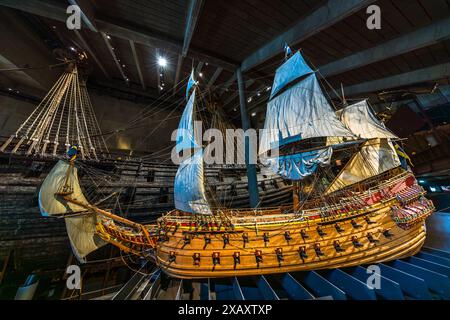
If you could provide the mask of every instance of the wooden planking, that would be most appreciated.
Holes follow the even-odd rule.
[[[97,12],[107,16],[117,18],[132,23],[141,25],[145,27],[182,40],[183,34],[183,29],[185,17],[186,5],[186,1],[177,1],[137,0],[130,1],[126,0],[119,0],[112,2],[108,0],[99,0],[95,2],[97,8]]]
[[[417,253],[423,243],[425,235],[422,225],[416,226],[408,231],[401,230],[393,224],[391,218],[387,217],[382,219],[375,227],[368,229],[376,236],[375,230],[380,230],[390,227],[395,235],[392,240],[379,237],[380,243],[375,246],[367,246],[363,249],[354,248],[349,239],[351,234],[344,236],[330,230],[326,230],[330,233],[322,239],[310,233],[310,238],[306,244],[309,257],[303,263],[298,254],[298,246],[305,242],[298,242],[300,227],[296,231],[290,230],[292,235],[297,235],[291,243],[287,244],[282,235],[273,236],[267,245],[255,234],[249,231],[249,238],[252,239],[246,248],[241,250],[241,264],[234,270],[232,254],[238,247],[242,247],[242,240],[237,239],[240,235],[230,235],[230,245],[224,248],[220,240],[212,236],[211,244],[203,248],[203,238],[191,239],[191,243],[180,249],[184,241],[173,235],[169,235],[169,241],[161,244],[158,260],[168,273],[177,276],[192,278],[203,276],[213,277],[229,275],[263,274],[346,266],[397,258],[407,254]],[[211,270],[212,261],[211,257],[213,252],[221,252],[221,263]],[[201,266],[193,267],[192,254],[202,248],[201,253]],[[325,256],[321,258],[316,256],[311,245],[315,243],[320,243]],[[263,251],[263,262],[257,268],[254,254],[255,248]],[[337,254],[333,246],[333,240],[339,240],[341,244],[347,251],[342,254]],[[283,248],[284,261],[280,264],[274,253],[277,247]],[[168,264],[167,259],[168,253],[172,250],[176,252],[177,262]],[[368,243],[364,236],[365,232],[354,232],[362,242]],[[269,231],[268,229],[260,228],[260,234]],[[239,242],[233,245],[235,241]]]
[[[238,1],[235,0],[226,2],[218,1],[209,1],[205,3],[205,14],[201,17],[196,34],[193,40],[193,45],[200,47],[208,46],[211,51],[223,54],[237,61],[241,60],[249,54],[256,48],[264,44],[273,37],[281,32],[291,24],[310,12],[310,9],[300,1],[285,3],[285,1],[256,1],[252,0]],[[229,45],[223,46],[224,42]],[[295,11],[292,6],[297,7]]]

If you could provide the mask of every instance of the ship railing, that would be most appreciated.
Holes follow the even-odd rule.
[[[407,228],[415,224],[420,222],[430,215],[435,209],[433,202],[425,198],[424,198],[406,206],[402,208],[400,207],[393,208],[392,213],[392,218],[399,226]]]
[[[291,205],[281,207],[265,208],[263,213],[253,209],[239,209],[225,210],[230,217],[232,223],[236,225],[250,225],[256,223],[263,223],[267,220],[269,224],[275,222],[279,223],[292,221],[292,215],[297,220],[310,220],[318,215],[322,219],[325,213],[328,218],[341,218],[360,214],[362,210],[367,210],[377,204],[368,205],[364,200],[368,197],[368,191],[352,198],[349,197],[340,199],[340,203],[324,207],[318,207],[310,209],[300,210],[299,213],[294,213]],[[173,223],[189,223],[193,222],[191,216],[183,216],[183,213],[174,210],[164,216],[165,221]],[[382,184],[383,187],[379,187],[371,190],[372,194],[385,190],[399,182],[411,174],[407,172],[396,176],[387,183]],[[412,187],[402,190],[402,192],[411,192],[410,199],[414,199],[425,192],[419,185],[413,185]],[[381,200],[385,202],[396,199],[396,195],[391,194],[388,192],[384,192],[385,198]],[[264,222],[259,222],[261,220]]]

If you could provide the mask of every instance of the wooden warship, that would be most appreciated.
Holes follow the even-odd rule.
[[[418,184],[413,174],[403,165],[394,148],[397,137],[375,118],[366,101],[360,101],[335,112],[323,94],[314,72],[297,51],[277,70],[267,110],[265,125],[266,132],[260,139],[260,153],[279,148],[280,155],[266,158],[265,165],[284,178],[294,181],[294,204],[272,208],[230,209],[210,206],[206,195],[203,176],[203,149],[195,141],[193,131],[196,90],[192,76],[187,91],[189,98],[180,122],[182,131],[177,140],[177,151],[194,150],[193,155],[180,164],[175,180],[175,209],[162,216],[152,225],[138,224],[93,205],[85,197],[79,184],[74,153],[69,161],[60,160],[43,182],[39,195],[39,204],[43,215],[64,217],[74,253],[81,261],[91,252],[108,242],[126,252],[152,260],[168,275],[180,278],[197,278],[251,275],[343,267],[387,261],[415,254],[424,243],[426,232],[424,219],[434,211],[433,203],[424,197],[425,191]],[[320,173],[336,171],[336,165],[339,170],[328,179],[320,179]],[[347,159],[341,155],[350,150],[351,156]]]

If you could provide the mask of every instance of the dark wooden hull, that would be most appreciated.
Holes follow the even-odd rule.
[[[266,274],[343,267],[381,262],[412,255],[420,249],[424,242],[426,234],[424,223],[417,223],[407,230],[398,227],[391,217],[390,212],[392,203],[387,203],[368,214],[363,214],[352,220],[362,227],[355,228],[352,224],[350,219],[340,222],[339,227],[343,229],[338,232],[334,224],[324,225],[320,222],[303,222],[289,223],[264,227],[259,225],[257,233],[254,229],[235,228],[235,232],[226,232],[229,236],[229,244],[225,245],[221,233],[217,233],[210,236],[211,242],[205,246],[205,241],[202,235],[192,237],[189,244],[185,244],[183,229],[178,229],[174,234],[168,233],[168,239],[160,244],[157,248],[157,262],[166,273],[176,278],[207,278]],[[247,233],[250,240],[244,247],[242,235],[243,231]],[[255,253],[257,249],[261,251],[262,260],[258,264]],[[213,264],[213,256],[216,252],[220,257],[220,263]],[[235,252],[239,252],[240,258],[240,263],[235,265],[234,256]],[[200,254],[200,261],[194,265],[194,254]],[[325,235],[319,236],[316,228],[320,225]],[[335,241],[339,241],[342,252],[338,252],[335,247]],[[301,257],[300,250],[303,246],[307,256]],[[291,239],[287,241],[285,235],[286,230],[290,232]],[[301,237],[301,230],[305,231],[308,238]],[[270,241],[264,241],[264,233],[268,234]],[[318,244],[323,255],[315,251]],[[370,217],[371,225],[366,222],[365,217]],[[382,234],[389,229],[390,237]],[[372,243],[368,238],[369,232],[372,236]],[[281,249],[282,254],[281,259],[277,253]],[[173,262],[170,258],[171,254],[176,257]],[[355,244],[355,240],[360,244]]]
[[[425,191],[417,183],[412,174],[401,172],[364,191],[354,192],[346,197],[341,197],[336,205],[293,210],[293,205],[273,208],[232,210],[228,209],[215,209],[213,215],[194,215],[174,210],[158,219],[158,225],[143,226],[95,208],[89,207],[103,217],[98,224],[98,233],[105,240],[128,252],[155,260],[164,272],[176,278],[204,278],[255,275],[343,267],[381,262],[412,255],[419,250],[425,240],[426,232],[424,221],[434,210],[433,204],[423,197]],[[124,229],[120,224],[129,226]]]

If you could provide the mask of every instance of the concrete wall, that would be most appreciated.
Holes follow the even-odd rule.
[[[177,128],[180,114],[178,110],[169,115],[170,111],[156,108],[150,117],[140,122],[129,130],[114,135],[106,136],[108,148],[112,151],[117,150],[128,151],[130,150],[148,152],[154,152],[173,144],[170,140],[172,132]],[[126,100],[121,100],[105,95],[101,95],[94,93],[90,93],[91,100],[95,110],[101,129],[104,133],[123,128],[148,106],[134,103]],[[9,136],[15,132],[20,125],[31,113],[35,109],[35,104],[4,96],[0,96],[0,136]],[[158,127],[152,135],[148,134],[157,127]],[[163,120],[169,116],[171,119]],[[166,152],[171,152],[169,148]]]
[[[126,100],[122,100],[103,95],[91,94],[91,100],[96,112],[101,129],[104,133],[116,130],[127,126],[132,121],[144,110],[153,110],[151,116],[132,126],[129,130],[107,137],[108,147],[115,149],[154,152],[173,144],[170,139],[173,130],[177,129],[180,113],[178,110],[169,115],[171,111],[165,110],[160,107],[155,108],[151,106],[133,103]],[[149,134],[156,128],[155,133]]]
[[[0,136],[9,136],[15,132],[23,121],[25,121],[34,109],[36,107],[31,103],[27,102],[0,95]]]

